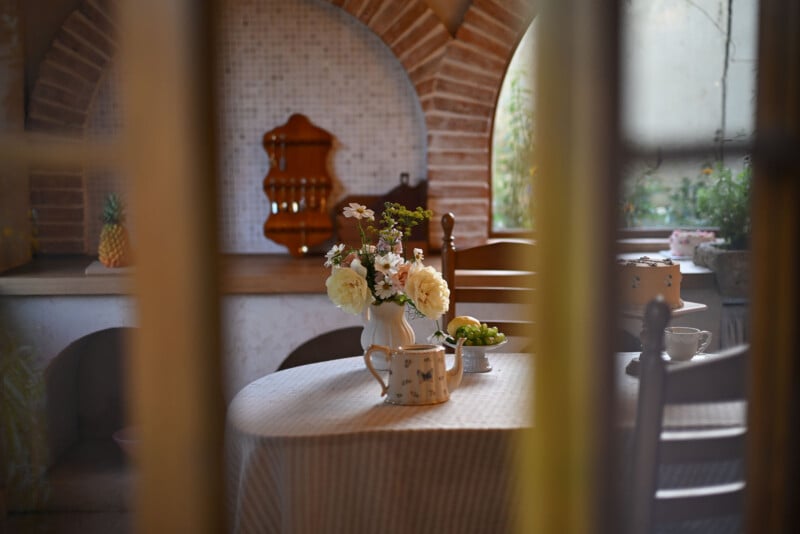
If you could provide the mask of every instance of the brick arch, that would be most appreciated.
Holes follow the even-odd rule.
[[[79,137],[84,135],[90,110],[101,81],[116,51],[116,31],[112,15],[115,0],[82,0],[76,9],[65,20],[55,37],[41,64],[29,101],[25,127],[31,131],[55,135]],[[87,253],[87,198],[85,168],[31,169],[29,184],[31,208],[36,212],[37,243],[42,253]]]
[[[27,126],[29,130],[63,134],[82,135],[96,90],[116,50],[116,32],[111,15],[112,0],[83,0],[75,11],[68,16],[55,37],[42,63],[32,92],[28,110]]]
[[[459,243],[479,242],[488,236],[491,127],[497,98],[507,66],[519,40],[533,18],[533,9],[526,0],[474,0],[454,37],[423,0],[326,0],[357,18],[373,31],[393,52],[407,72],[420,100],[427,128],[429,207],[434,210],[436,221],[444,212],[453,211],[459,218]],[[32,131],[75,136],[84,135],[91,106],[101,80],[116,50],[116,31],[111,14],[115,0],[82,0],[77,8],[64,22],[43,62],[32,92],[27,115],[27,128]],[[38,214],[38,241],[42,252],[61,253],[86,252],[86,194],[84,170],[80,169],[34,170],[31,174],[31,206]],[[442,240],[439,224],[431,224],[430,244],[437,249]]]
[[[526,0],[474,0],[466,13],[453,41],[449,43],[434,75],[430,94],[422,97],[428,131],[428,158],[429,206],[438,216],[449,211],[457,215],[459,243],[463,244],[480,243],[488,237],[490,226],[490,195],[492,128],[497,100],[508,65],[520,40],[534,17],[533,3]],[[440,245],[442,233],[439,224],[432,226],[430,240]]]
[[[476,243],[487,239],[489,230],[489,193],[492,125],[496,103],[506,70],[519,41],[533,19],[534,11],[530,1],[522,0],[473,0],[454,38],[425,2],[418,0],[399,2],[395,0],[329,0],[360,20],[385,42],[405,68],[421,102],[427,128],[428,142],[428,200],[436,221],[449,210],[457,215],[459,243]],[[442,237],[440,224],[431,224],[429,239],[433,247],[438,248]]]

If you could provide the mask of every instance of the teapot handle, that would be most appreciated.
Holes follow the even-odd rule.
[[[383,380],[372,364],[371,359],[371,354],[374,352],[382,352],[386,354],[386,358],[390,361],[392,351],[389,347],[380,345],[370,345],[364,355],[365,364],[374,377],[378,380],[381,385],[382,390],[381,392],[381,396],[386,396],[388,389],[388,385]]]

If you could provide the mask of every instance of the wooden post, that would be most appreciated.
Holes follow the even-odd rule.
[[[615,331],[615,295],[612,284],[597,282],[613,280],[617,161],[619,151],[617,41],[618,3],[581,0],[557,0],[539,2],[536,85],[536,161],[540,176],[547,177],[534,184],[537,245],[535,315],[534,427],[521,449],[527,452],[525,470],[528,475],[520,532],[556,532],[560,533],[619,532],[611,526],[617,477],[613,469],[611,447],[613,374],[611,334]]]
[[[137,465],[139,470],[135,496],[136,532],[161,532],[215,533],[224,531],[222,457],[222,435],[224,411],[221,383],[216,215],[213,80],[211,60],[215,55],[211,1],[183,0],[130,0],[121,3],[121,63],[123,77],[127,171],[134,184],[131,216],[136,219],[138,242],[135,279],[139,330],[134,342],[132,363],[133,423],[141,429],[141,444]]]

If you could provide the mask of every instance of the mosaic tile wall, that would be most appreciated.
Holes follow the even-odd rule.
[[[338,8],[320,0],[228,0],[224,3],[220,57],[223,72],[218,91],[220,98],[220,222],[222,251],[230,253],[286,253],[286,248],[264,238],[262,228],[268,212],[268,200],[262,191],[262,182],[268,171],[268,159],[261,144],[263,133],[286,122],[292,113],[301,113],[335,136],[330,172],[335,184],[331,204],[348,194],[383,194],[399,183],[400,172],[410,173],[412,186],[425,177],[426,134],[423,114],[413,87],[400,63],[379,38],[355,18]],[[99,133],[113,126],[118,109],[114,94],[105,86],[114,82],[111,76],[97,95],[88,132]],[[90,216],[101,207],[107,188],[116,186],[113,178],[105,173],[95,173],[89,182]]]

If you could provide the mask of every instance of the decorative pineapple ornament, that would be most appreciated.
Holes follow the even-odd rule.
[[[125,216],[123,203],[117,195],[112,193],[107,198],[103,208],[102,219],[104,225],[101,231],[98,253],[100,262],[107,267],[123,267],[131,264],[131,254],[127,229],[123,225]]]

